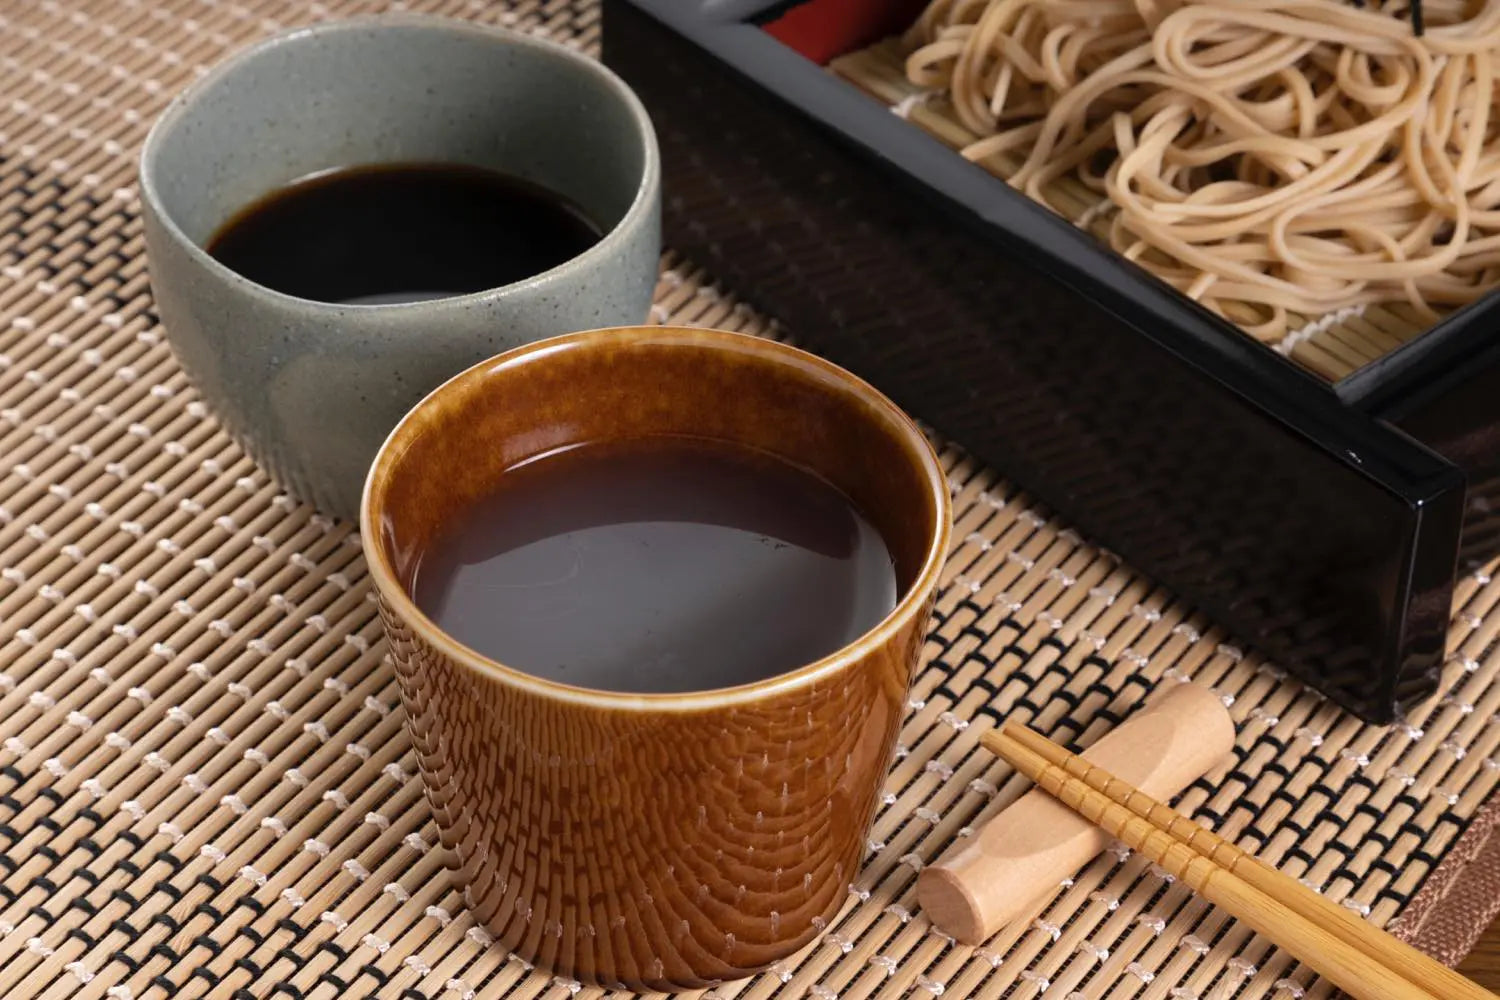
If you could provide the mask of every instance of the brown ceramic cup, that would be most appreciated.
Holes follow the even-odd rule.
[[[378,593],[411,734],[433,811],[467,905],[501,945],[559,974],[606,985],[658,989],[698,986],[759,971],[813,939],[836,915],[856,874],[902,716],[950,533],[947,480],[923,435],[899,409],[867,384],[829,363],[785,345],[741,335],[701,330],[642,327],[595,331],[538,342],[471,368],[438,388],[406,416],[381,448],[366,483],[361,520],[365,553]],[[443,633],[409,596],[417,562],[437,534],[520,462],[567,445],[682,433],[750,445],[812,469],[851,497],[883,536],[896,565],[900,596],[896,608],[869,633],[825,658],[755,684],[692,693],[644,694],[589,690],[540,679],[482,656]]]

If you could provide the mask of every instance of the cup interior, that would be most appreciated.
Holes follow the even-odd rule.
[[[238,210],[290,182],[322,171],[365,164],[446,162],[492,168],[547,187],[575,202],[607,233],[626,216],[646,178],[651,139],[649,121],[628,89],[602,65],[560,46],[513,33],[427,18],[366,18],[281,35],[235,57],[185,92],[162,118],[148,142],[141,169],[169,220],[200,247]]]
[[[744,335],[647,327],[599,331],[557,338],[514,351],[458,375],[419,404],[394,431],[376,459],[366,486],[362,522],[377,579],[387,574],[401,591],[403,616],[438,632],[410,599],[421,558],[443,531],[481,498],[494,491],[502,475],[527,460],[568,446],[662,435],[688,435],[758,448],[816,473],[850,498],[883,537],[895,564],[899,598],[897,608],[940,563],[946,538],[947,484],[930,447],[909,419],[874,389],[835,366],[792,348]]]

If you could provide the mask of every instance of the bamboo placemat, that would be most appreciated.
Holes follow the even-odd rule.
[[[1430,324],[1403,302],[1347,308],[1321,316],[1288,316],[1288,334],[1273,344],[1274,348],[1307,370],[1333,382],[1382,357],[1428,329]],[[892,38],[834,60],[831,69],[956,150],[980,138],[960,122],[946,94],[916,86],[905,77],[904,54],[897,39]],[[1047,196],[1055,208],[1080,227],[1105,240],[1115,208],[1111,200],[1074,179],[1063,177],[1049,185]],[[983,164],[1004,178],[1020,164],[1004,157],[994,157]]]
[[[374,8],[363,3],[100,0],[82,3],[0,1],[0,993],[7,997],[563,997],[596,993],[530,969],[491,946],[450,890],[409,749],[355,534],[283,495],[221,432],[173,361],[151,308],[140,233],[133,158],[147,126],[171,93],[232,48],[282,26]],[[915,872],[1023,789],[975,740],[1005,715],[1086,745],[1156,687],[1191,677],[1217,689],[1241,726],[1235,760],[1184,794],[1182,807],[1380,924],[1398,915],[1497,783],[1500,584],[1478,571],[1460,581],[1443,695],[1391,730],[1363,726],[1223,640],[1208,624],[954,447],[944,448],[958,515],[955,551],[865,864],[842,914],[816,943],[769,974],[715,990],[720,998],[919,996],[1110,998],[1324,997],[1331,991],[1277,952],[1122,850],[1103,855],[1041,911],[977,949],[954,946],[914,910]],[[771,333],[771,326],[682,261],[666,260],[654,319]],[[593,48],[599,15],[591,3],[432,0],[408,6],[519,26]]]

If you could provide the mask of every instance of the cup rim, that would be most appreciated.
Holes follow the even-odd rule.
[[[218,279],[282,305],[343,317],[352,310],[394,314],[421,314],[444,308],[466,308],[512,289],[537,286],[562,278],[569,270],[597,263],[618,249],[651,210],[660,181],[660,152],[653,124],[638,96],[619,76],[601,62],[558,43],[519,31],[434,15],[400,12],[362,15],[281,30],[233,53],[177,93],[156,119],[143,142],[138,163],[139,195],[171,240],[196,263]],[[586,250],[548,269],[503,285],[435,299],[390,303],[337,303],[287,294],[253,280],[217,260],[184,232],[157,192],[154,163],[163,137],[199,96],[236,69],[282,46],[299,45],[309,38],[374,28],[433,30],[481,38],[487,42],[539,49],[597,77],[621,102],[636,126],[645,156],[632,202],[616,223]]]
[[[460,372],[427,394],[402,419],[384,440],[368,473],[361,498],[359,528],[367,569],[378,594],[391,612],[449,658],[480,675],[542,697],[595,708],[638,712],[697,711],[747,704],[805,687],[842,671],[889,642],[896,632],[924,611],[938,583],[950,543],[952,520],[948,479],[929,441],[912,419],[883,394],[861,378],[817,356],[786,344],[747,334],[697,328],[664,326],[629,326],[584,331],[541,340],[507,351]],[[418,607],[399,580],[379,535],[378,512],[372,509],[377,482],[402,456],[394,450],[405,429],[440,398],[480,384],[493,370],[572,348],[620,342],[662,346],[675,345],[773,355],[777,364],[793,363],[817,369],[878,413],[923,470],[936,515],[936,529],[928,540],[920,568],[892,610],[868,631],[826,656],[781,673],[742,685],[681,692],[618,692],[561,683],[530,674],[479,653],[446,633]]]

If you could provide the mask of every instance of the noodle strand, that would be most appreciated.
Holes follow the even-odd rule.
[[[1427,321],[1488,291],[1500,277],[1500,129],[1495,60],[1500,53],[1500,0],[1426,0],[1424,34],[1414,34],[1401,0],[1373,9],[1338,0],[933,0],[906,36],[908,78],[919,85],[947,90],[959,120],[980,138],[961,151],[1049,207],[1087,205],[1090,190],[1109,200],[1083,213],[1106,222],[1112,248],[1266,341],[1286,337],[1291,316],[1320,317],[1383,302]]]

